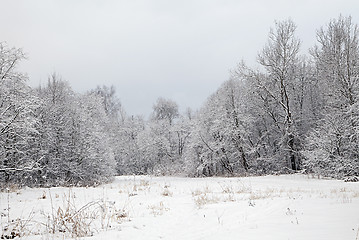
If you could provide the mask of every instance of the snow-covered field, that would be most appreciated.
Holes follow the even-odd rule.
[[[1,219],[1,236],[20,235],[22,239],[67,239],[71,238],[84,239],[233,239],[271,239],[280,240],[297,239],[354,240],[359,239],[359,183],[349,183],[341,181],[317,179],[301,175],[288,175],[284,176],[274,176],[239,178],[185,178],[138,176],[117,177],[113,183],[94,188],[13,189],[10,193],[4,192],[0,193]]]

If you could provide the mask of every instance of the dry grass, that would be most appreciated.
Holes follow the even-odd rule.
[[[115,202],[105,201],[104,198],[81,205],[75,202],[76,195],[69,189],[68,193],[63,195],[62,205],[59,194],[53,194],[57,200],[55,205],[53,201],[53,195],[49,189],[48,193],[44,191],[40,197],[41,201],[48,201],[52,204],[48,211],[44,210],[37,212],[38,215],[32,210],[27,218],[19,217],[15,219],[10,218],[10,211],[1,215],[1,218],[6,218],[6,221],[1,221],[1,239],[6,239],[21,238],[32,235],[62,234],[65,239],[70,238],[81,238],[91,236],[101,230],[107,230],[117,226],[125,221],[130,221],[128,211],[124,208],[119,208],[115,206]]]
[[[193,191],[192,190],[192,195],[193,197],[209,193],[210,193],[213,191],[207,186],[206,185],[204,189],[197,189]]]
[[[150,209],[152,215],[153,214],[155,216],[159,216],[164,214],[164,212],[171,210],[167,207],[165,207],[164,203],[162,201],[157,204],[151,205],[148,206],[148,209]]]
[[[47,198],[46,191],[43,191],[42,195],[37,199],[46,199]]]
[[[206,186],[202,189],[197,189],[192,192],[193,200],[197,207],[202,207],[207,204],[212,204],[224,202],[249,201],[253,205],[254,201],[271,198],[288,198],[293,199],[302,198],[304,194],[313,198],[328,198],[333,199],[341,203],[351,203],[353,198],[359,198],[359,192],[346,187],[327,190],[326,189],[320,190],[304,189],[299,187],[293,188],[275,188],[269,187],[265,189],[255,189],[240,182],[231,182],[233,183],[219,184],[221,190],[216,192]]]
[[[235,192],[232,185],[229,185],[225,186],[221,186],[222,190],[222,193],[231,194],[233,194]]]
[[[141,192],[146,191],[150,192],[151,188],[151,185],[149,181],[144,180],[140,180],[140,182],[138,182],[134,181],[131,185],[130,183],[129,189],[127,185],[127,188],[128,196],[130,196],[130,197],[138,195]],[[118,192],[123,193],[121,192],[126,192],[126,190],[121,190]]]
[[[202,208],[204,205],[218,203],[220,202],[220,198],[217,196],[213,194],[201,194],[203,195],[196,196],[194,199],[194,201],[196,205],[198,208]]]
[[[91,229],[91,225],[96,217],[96,213],[90,208],[96,203],[92,202],[87,204],[79,209],[76,208],[76,204],[74,202],[74,197],[69,190],[69,195],[65,197],[63,206],[59,206],[56,210],[52,203],[51,192],[50,194],[52,209],[52,213],[47,215],[48,222],[47,222],[46,226],[49,232],[53,234],[57,232],[63,233],[72,237],[83,237],[92,235]]]
[[[21,186],[17,184],[12,183],[10,184],[6,184],[4,185],[0,184],[1,188],[0,186],[0,192],[5,192],[9,193],[16,192],[20,191],[22,187]]]
[[[165,188],[162,193],[162,196],[168,197],[172,197],[173,195],[173,193],[167,188]]]
[[[36,223],[33,218],[34,218],[34,214],[31,210],[29,217],[23,219],[19,218],[15,219],[16,220],[11,220],[8,222],[3,226],[2,225],[2,230],[1,239],[13,239],[18,237],[21,238],[25,236],[29,235],[32,233],[31,229],[33,228],[32,224]]]
[[[150,186],[150,182],[146,180],[140,180],[140,186],[147,187],[149,187]]]
[[[65,194],[64,204],[56,209],[52,205],[52,213],[47,216],[48,221],[46,225],[49,233],[55,234],[56,232],[63,233],[67,236],[77,238],[91,236],[96,232],[100,230],[106,230],[113,227],[113,224],[119,224],[125,221],[129,220],[129,213],[124,209],[119,209],[115,207],[115,202],[105,201],[104,200],[92,201],[79,208],[76,207],[75,200],[75,196],[70,190],[67,196]],[[49,193],[51,199],[51,192],[50,194]]]

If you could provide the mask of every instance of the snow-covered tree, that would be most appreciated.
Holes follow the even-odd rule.
[[[317,92],[323,97],[323,107],[322,111],[323,119],[318,122],[318,126],[309,136],[307,140],[308,147],[306,152],[307,160],[306,164],[308,168],[317,173],[338,177],[350,175],[359,175],[359,137],[358,133],[359,123],[358,113],[359,75],[359,32],[358,25],[352,23],[352,17],[340,17],[337,19],[331,20],[327,26],[317,31],[317,35],[318,45],[311,51],[316,64],[318,82],[320,86],[320,92]]]
[[[39,129],[41,146],[44,156],[40,162],[42,170],[38,174],[38,180],[40,184],[46,184],[53,185],[64,184],[67,180],[68,182],[71,169],[70,163],[75,153],[74,143],[76,142],[76,133],[74,130],[74,123],[73,119],[76,115],[75,94],[71,89],[67,82],[63,81],[60,76],[54,73],[49,77],[47,85],[44,87],[40,87],[37,89],[38,95],[44,103],[42,106],[39,117],[41,122],[41,125]]]
[[[106,124],[109,120],[106,114],[100,99],[96,94],[86,94],[78,97],[78,106],[76,114],[77,119],[73,119],[75,127],[75,131],[77,139],[75,143],[75,149],[76,151],[75,158],[72,164],[74,170],[72,173],[73,178],[77,178],[79,183],[83,185],[94,185],[109,181],[116,173],[116,163],[111,139],[106,129]]]
[[[8,47],[6,43],[0,43],[0,177],[2,185],[10,182],[25,183],[34,171],[38,169],[37,163],[41,157],[34,145],[35,140],[38,133],[36,129],[38,122],[36,111],[41,103],[39,99],[35,97],[31,89],[26,84],[27,76],[17,71],[17,64],[26,57],[21,49],[12,48]]]
[[[288,167],[294,170],[298,169],[299,165],[299,161],[296,152],[298,149],[297,130],[294,122],[296,113],[293,110],[293,94],[296,90],[296,69],[298,61],[298,57],[300,42],[295,36],[296,25],[290,20],[275,23],[275,28],[270,30],[268,42],[257,58],[259,63],[265,68],[266,72],[264,76],[258,76],[257,81],[258,87],[262,93],[266,98],[271,100],[273,110],[276,109],[273,115],[273,120],[280,130],[282,135],[280,144],[281,158],[285,158]]]
[[[62,80],[59,75],[53,74],[49,79],[46,87],[40,87],[38,90],[38,95],[44,102],[40,116],[41,124],[39,129],[41,146],[44,156],[40,162],[42,170],[38,174],[40,184],[49,185],[70,185],[74,184],[87,185],[97,184],[109,180],[115,173],[115,165],[112,147],[110,145],[107,128],[109,119],[103,104],[101,97],[95,94],[85,94],[83,95],[74,93],[68,83]]]
[[[145,127],[145,122],[143,118],[139,116],[131,116],[126,119],[122,125],[120,125],[118,130],[116,133],[118,142],[116,146],[115,152],[115,156],[117,164],[117,170],[119,174],[143,174],[152,173],[152,166],[149,160],[145,156],[144,152],[142,152],[140,147],[142,135],[144,131]]]
[[[129,156],[134,149],[128,152],[128,147],[133,143],[132,139],[126,134],[129,132],[129,127],[132,121],[128,118],[119,98],[116,95],[116,91],[114,86],[109,87],[105,86],[99,86],[90,92],[98,97],[101,103],[107,117],[108,121],[104,122],[105,127],[105,131],[108,137],[108,143],[113,150],[115,159],[117,163],[116,170],[119,173],[126,173],[128,169],[125,163],[130,164]],[[120,169],[122,168],[127,168],[127,169]]]
[[[169,125],[172,125],[174,119],[178,117],[179,116],[178,107],[177,103],[170,99],[158,98],[156,102],[156,104],[154,104],[153,109],[152,118],[157,121],[164,120],[168,121]]]
[[[95,89],[90,92],[93,93],[101,97],[103,107],[107,116],[114,121],[118,121],[122,122],[125,121],[126,117],[126,113],[120,101],[117,97],[116,95],[116,91],[114,86],[106,87],[108,86],[102,85],[104,86],[99,86]]]
[[[209,98],[204,106],[201,110],[194,124],[190,138],[190,146],[185,154],[186,164],[191,166],[190,168],[197,175],[203,175],[207,176],[221,174],[228,174],[232,175],[244,171],[248,171],[249,167],[248,158],[249,149],[247,139],[249,126],[251,125],[250,119],[246,112],[245,99],[246,92],[243,82],[234,79],[227,81]]]

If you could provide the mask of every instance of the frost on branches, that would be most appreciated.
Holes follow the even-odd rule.
[[[17,64],[26,57],[21,49],[11,48],[0,42],[0,176],[2,187],[12,184],[35,186],[76,185],[86,186],[100,184],[111,180],[114,175],[143,174],[197,176],[214,176],[255,175],[285,173],[300,171],[338,178],[359,177],[359,30],[350,17],[339,16],[317,31],[317,45],[313,47],[308,55],[300,54],[301,41],[296,35],[296,24],[290,20],[276,22],[270,31],[267,42],[258,55],[258,66],[252,68],[242,62],[231,71],[230,79],[226,81],[209,97],[198,111],[187,110],[182,114],[176,102],[170,99],[160,98],[153,104],[153,111],[150,117],[127,115],[117,96],[114,87],[100,86],[84,94],[75,93],[68,83],[55,73],[50,76],[46,85],[33,89],[26,84],[27,76],[17,71]]]

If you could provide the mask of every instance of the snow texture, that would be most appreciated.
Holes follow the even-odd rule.
[[[359,183],[316,178],[305,175],[286,175],[284,176],[273,176],[238,178],[186,178],[139,176],[126,176],[118,177],[110,184],[86,188],[27,188],[2,192],[0,196],[1,214],[1,235],[5,236],[12,231],[25,239],[65,239],[76,238],[69,230],[73,225],[69,223],[71,219],[64,217],[65,223],[61,229],[59,221],[54,234],[49,233],[54,225],[54,218],[61,210],[64,214],[67,209],[74,209],[81,221],[89,223],[87,237],[76,237],[80,239],[205,239],[273,239],[277,240],[312,239],[353,239],[358,239],[359,229]],[[19,225],[19,219],[23,220],[21,231]]]

